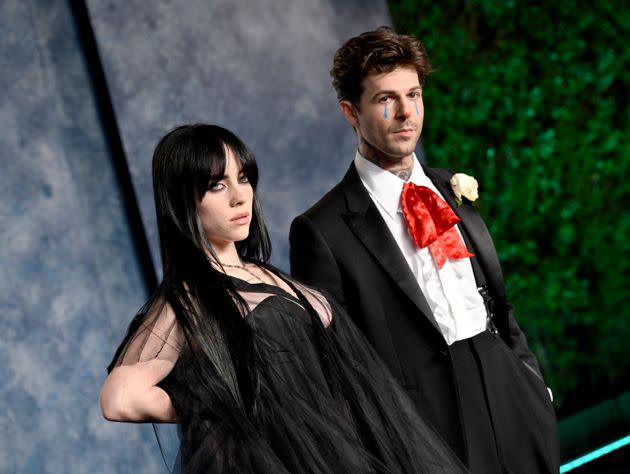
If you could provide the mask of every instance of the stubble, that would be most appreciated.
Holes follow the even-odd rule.
[[[359,141],[364,145],[362,154],[367,160],[385,170],[395,175],[405,182],[410,178],[413,168],[413,160],[409,166],[404,164],[402,160],[396,160],[388,159],[382,155],[384,154],[361,136]]]

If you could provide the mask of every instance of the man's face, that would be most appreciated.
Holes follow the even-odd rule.
[[[359,134],[359,150],[363,156],[376,162],[393,163],[408,160],[414,151],[422,129],[424,112],[421,88],[416,70],[412,67],[399,67],[390,72],[369,74],[363,81],[363,91],[357,108],[348,101],[341,101],[340,106],[346,118]]]

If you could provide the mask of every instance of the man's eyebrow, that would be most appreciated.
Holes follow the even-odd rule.
[[[391,90],[379,90],[372,96],[371,100],[373,100],[382,95],[397,95],[399,91]],[[422,86],[418,85],[410,88],[405,92],[408,93],[414,91],[422,90]]]

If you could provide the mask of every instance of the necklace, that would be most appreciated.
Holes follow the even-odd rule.
[[[219,262],[223,267],[237,269],[241,270],[247,273],[252,276],[255,280],[257,280],[261,283],[265,283],[261,278],[249,270],[244,266],[244,264],[239,265],[235,265],[225,264],[221,262]],[[250,282],[253,280],[248,280],[246,281]]]

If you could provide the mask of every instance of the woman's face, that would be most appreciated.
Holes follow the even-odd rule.
[[[206,235],[216,252],[217,251],[247,238],[252,215],[253,189],[247,178],[241,171],[240,162],[228,147],[226,154],[226,165],[224,176],[215,185],[210,185],[197,204],[197,211]]]

